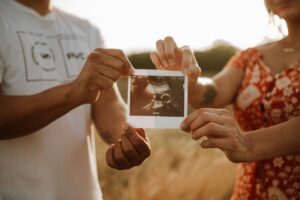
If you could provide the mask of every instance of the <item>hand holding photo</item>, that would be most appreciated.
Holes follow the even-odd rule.
[[[178,71],[156,70],[135,70],[135,73],[129,78],[128,93],[128,107],[129,105],[128,118],[129,122],[139,127],[148,128],[178,128],[180,124],[187,115],[187,79],[185,75]]]

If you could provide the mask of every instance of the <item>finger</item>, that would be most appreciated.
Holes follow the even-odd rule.
[[[143,129],[139,129],[135,130],[131,127],[127,127],[129,128],[125,131],[125,133],[127,136],[127,137],[133,146],[136,150],[139,155],[144,158],[149,156],[151,152],[150,150],[150,146],[148,142],[144,132]]]
[[[125,168],[130,166],[130,162],[124,153],[122,149],[121,142],[117,142],[115,146],[114,153],[114,157],[115,161],[121,168]]]
[[[112,56],[118,59],[123,61],[123,65],[122,74],[126,75],[130,75],[134,73],[134,68],[126,55],[122,50],[118,49],[104,49],[100,48],[95,50],[96,51]]]
[[[148,144],[149,142],[149,140],[146,134],[144,129],[142,128],[134,128],[135,131],[147,141]]]
[[[224,137],[222,138],[228,137],[227,133],[229,132],[228,128],[224,126],[217,124],[213,122],[211,122],[198,129],[192,133],[192,138],[195,140],[197,140],[205,136],[209,138],[214,137],[218,137],[216,138]]]
[[[181,129],[185,131],[185,130],[189,128],[191,123],[200,115],[204,112],[208,112],[213,113],[220,115],[229,115],[229,112],[225,109],[206,108],[201,108],[193,112],[188,116],[185,119],[182,123],[181,125]]]
[[[96,65],[101,65],[101,64],[109,66],[114,69],[118,71],[121,71],[123,68],[123,61],[115,57],[105,54],[102,53],[98,51],[94,51],[93,53],[97,54],[96,59],[94,61]]]
[[[164,68],[156,52],[151,52],[150,54],[150,58],[152,62],[155,66],[157,69],[163,70]]]
[[[95,88],[94,89],[106,90],[106,91],[112,88],[112,87],[114,83],[115,82],[111,79],[104,76],[100,74],[95,74],[93,80],[95,84]]]
[[[135,165],[136,165],[140,164],[142,160],[139,155],[138,153],[131,143],[127,137],[126,133],[125,135],[124,133],[121,138],[121,142],[123,151],[126,156],[130,162],[134,164]]]
[[[106,77],[107,78],[108,78],[115,82],[120,76],[121,75],[120,72],[113,68],[112,67],[101,64],[102,65],[96,66],[95,67],[98,73]]]
[[[167,61],[170,65],[175,65],[176,63],[175,51],[177,48],[177,46],[173,38],[169,36],[167,36],[164,40],[164,50]]]
[[[114,158],[113,153],[114,155],[114,150],[115,144],[112,144],[109,148],[106,153],[106,161],[109,166],[113,168],[118,169],[119,167],[115,161]]]
[[[184,46],[182,47],[181,47],[182,59],[181,65],[183,69],[182,68],[183,72],[187,75],[190,75],[190,66],[192,65],[193,59],[193,53],[192,49],[188,46]]]
[[[232,150],[232,146],[233,146],[231,141],[229,139],[223,138],[210,138],[206,140],[205,140],[199,144],[203,148],[218,148],[222,150]]]
[[[224,119],[219,115],[214,113],[208,112],[202,112],[190,125],[190,130],[193,132],[198,129],[207,124],[211,122],[213,122],[217,124],[224,125]]]
[[[160,60],[163,65],[164,69],[165,68],[169,66],[169,64],[166,58],[164,48],[164,44],[162,40],[158,40],[156,43],[157,54]]]

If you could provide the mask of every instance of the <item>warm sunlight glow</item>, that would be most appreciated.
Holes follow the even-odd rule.
[[[264,6],[264,0],[228,0],[224,1],[220,0],[188,0],[184,1],[178,0],[109,0],[54,0],[54,5],[74,14],[87,19],[100,28],[105,39],[107,47],[120,48],[129,51],[152,50],[155,46],[155,41],[168,35],[172,36],[178,41],[179,45],[187,44],[196,49],[203,48],[211,45],[214,41],[219,39],[227,41],[241,48],[244,48],[256,45],[261,42],[269,35],[268,14]]]

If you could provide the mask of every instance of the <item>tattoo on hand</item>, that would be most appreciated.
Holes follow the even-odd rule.
[[[107,131],[102,131],[100,134],[102,138],[106,143],[111,144],[114,142],[113,138],[111,133]]]
[[[206,89],[205,93],[203,95],[201,105],[205,107],[209,105],[213,102],[215,98],[217,93],[216,90],[215,86],[213,82],[209,82],[211,83],[207,83],[204,85]]]

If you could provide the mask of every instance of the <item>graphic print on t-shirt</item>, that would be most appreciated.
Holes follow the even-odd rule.
[[[17,32],[21,45],[23,56],[24,61],[26,78],[27,82],[36,81],[64,81],[73,78],[78,75],[84,63],[87,54],[89,50],[89,46],[87,40],[83,37],[73,35],[61,34],[53,36],[46,36],[42,34],[30,33],[32,32],[17,31]],[[65,70],[59,70],[59,66],[65,68]]]
[[[87,52],[89,48],[87,41],[83,37],[79,37],[75,35],[64,35],[58,39],[59,44],[61,49],[64,61],[64,64],[66,69],[67,77],[70,78],[77,76],[80,71],[81,68],[84,64],[85,59],[88,52]]]

